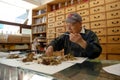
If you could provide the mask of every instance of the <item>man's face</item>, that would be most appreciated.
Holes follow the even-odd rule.
[[[71,33],[80,33],[80,32],[82,28],[82,23],[80,22],[76,22],[74,23],[66,23],[66,30]]]

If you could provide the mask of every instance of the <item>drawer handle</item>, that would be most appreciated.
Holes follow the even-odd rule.
[[[112,30],[112,32],[119,32],[119,30]]]
[[[98,17],[94,16],[95,20],[96,19],[100,18],[100,16],[96,16]]]
[[[58,31],[62,31],[62,29],[58,29]]]
[[[94,25],[96,26],[100,26],[102,24],[99,23],[97,24]]]
[[[62,11],[58,12],[58,14],[62,13],[60,12]]]
[[[101,10],[99,9],[98,7],[97,11]]]
[[[98,40],[101,41],[101,38]]]
[[[84,5],[82,6],[78,7],[80,8],[84,8],[86,6]]]
[[[119,14],[117,13],[113,14],[111,14],[111,16],[115,16]]]
[[[101,31],[98,31],[98,33],[101,33]]]
[[[95,5],[95,4],[99,4],[98,0],[97,2],[92,3]]]
[[[120,22],[118,21],[114,22],[111,23],[113,24],[118,24]]]
[[[62,17],[61,17],[57,19],[62,19]]]
[[[68,11],[71,11],[73,9],[68,9]]]
[[[115,39],[115,38],[112,39],[115,41],[119,41],[120,38]]]
[[[85,5],[81,6],[84,7],[85,7]]]
[[[101,31],[97,31],[99,32],[95,31],[95,33],[101,33]]]
[[[59,26],[61,23],[58,23]]]
[[[99,7],[98,9],[94,9],[94,12],[96,12],[100,10]]]
[[[85,14],[85,12],[81,13],[80,14],[80,15]]]
[[[117,4],[113,6],[111,6],[109,7],[114,8],[118,6]]]
[[[84,21],[87,19],[83,18],[83,22]]]

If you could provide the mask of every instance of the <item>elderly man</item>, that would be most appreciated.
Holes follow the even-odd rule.
[[[88,30],[82,27],[82,19],[80,15],[76,13],[70,13],[67,18],[66,21],[66,31],[68,32],[66,32],[60,36],[56,38],[52,41],[51,42],[47,48],[46,50],[46,54],[49,56],[51,56],[53,52],[54,51],[58,51],[64,49],[64,53],[65,55],[70,53],[74,55],[76,57],[87,57],[91,59],[97,58],[100,54],[102,50],[101,46],[100,46],[98,38],[94,32],[90,30]]]

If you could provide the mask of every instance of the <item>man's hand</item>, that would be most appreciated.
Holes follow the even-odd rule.
[[[45,54],[48,56],[52,56],[53,54],[53,46],[49,46],[46,50]]]
[[[87,44],[86,42],[79,33],[70,33],[70,41],[71,41],[78,44],[85,49]]]

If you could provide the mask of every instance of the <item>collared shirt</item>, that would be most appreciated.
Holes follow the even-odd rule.
[[[64,53],[65,55],[71,53],[71,51],[73,55],[77,57],[84,57],[93,58],[91,59],[98,57],[100,54],[102,50],[101,45],[100,47],[99,41],[96,34],[92,31],[90,30],[88,30],[84,28],[82,28],[80,33],[81,34],[82,38],[87,42],[87,44],[86,49],[83,48],[79,45],[75,43],[70,41],[69,39],[69,35],[65,35],[70,33],[67,32],[60,36],[54,39],[49,45],[53,46],[54,51],[59,51],[63,49],[64,49]],[[81,33],[85,33],[83,34],[82,35]]]
[[[80,33],[85,33],[85,28],[83,26]]]

